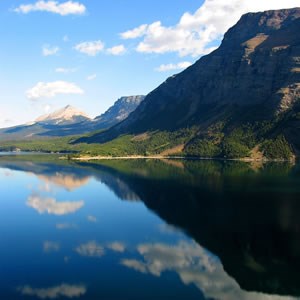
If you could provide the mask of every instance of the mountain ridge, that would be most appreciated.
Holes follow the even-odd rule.
[[[200,58],[195,64],[178,74],[170,77],[156,89],[149,93],[139,107],[125,120],[106,131],[78,140],[79,142],[96,143],[106,142],[125,134],[131,134],[135,135],[157,131],[167,131],[172,132],[186,128],[196,127],[192,138],[211,140],[213,133],[223,135],[219,140],[224,140],[234,129],[244,127],[249,125],[257,139],[274,139],[281,133],[296,153],[300,147],[300,136],[292,129],[300,125],[296,116],[300,110],[298,106],[300,97],[300,37],[298,33],[300,29],[300,8],[288,9],[267,11],[258,13],[249,13],[242,16],[238,23],[227,31],[219,48],[207,55]],[[261,130],[265,123],[272,123],[272,128],[265,133]],[[218,140],[214,140],[213,145],[218,144]],[[215,131],[216,127],[222,127]]]
[[[137,96],[124,96],[119,99],[105,112],[103,114],[92,119],[84,112],[70,105],[64,107],[48,114],[43,115],[35,119],[35,121],[22,125],[0,129],[0,141],[15,140],[26,140],[44,138],[68,136],[82,134],[105,129],[125,119],[140,103],[144,98],[144,96],[139,95]]]

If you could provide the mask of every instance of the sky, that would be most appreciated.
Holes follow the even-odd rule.
[[[300,0],[150,0],[60,0],[54,1],[42,0],[0,0],[0,33],[2,42],[0,49],[0,127],[8,127],[33,121],[39,116],[69,105],[74,106],[94,117],[102,113],[122,96],[147,94],[172,75],[181,71],[220,45],[224,33],[239,20],[242,14],[272,9],[288,8],[300,6]]]

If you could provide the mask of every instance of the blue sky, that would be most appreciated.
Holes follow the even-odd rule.
[[[0,5],[1,26],[0,31],[2,41],[0,49],[0,128],[28,122],[43,114],[70,104],[83,110],[92,117],[101,114],[120,97],[124,95],[147,94],[171,75],[179,72],[202,56],[208,53],[220,44],[224,32],[238,20],[244,12],[283,8],[282,0],[205,0],[154,0],[150,1],[132,0],[59,0],[55,1],[17,0],[1,0]],[[284,8],[299,6],[299,0],[285,0]]]

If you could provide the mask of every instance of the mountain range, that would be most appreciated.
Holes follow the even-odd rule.
[[[122,135],[146,136],[149,141],[158,131],[172,133],[172,141],[168,140],[160,150],[176,145],[174,138],[178,140],[178,144],[182,144],[181,150],[192,155],[209,156],[243,156],[256,147],[263,145],[263,150],[271,156],[288,156],[293,152],[298,154],[300,149],[300,101],[300,8],[296,8],[254,13],[250,13],[243,15],[236,25],[229,29],[225,35],[220,47],[208,55],[202,57],[193,65],[182,72],[169,78],[155,90],[148,94],[142,104],[126,119],[104,132],[98,133],[79,140],[79,142],[96,143],[103,143],[114,139]],[[278,150],[280,147],[280,153],[273,153]]]
[[[27,139],[55,136],[83,135],[79,138],[69,140],[66,149],[75,147],[77,151],[102,155],[172,155],[206,157],[239,158],[287,160],[294,159],[300,152],[300,8],[294,8],[253,13],[248,13],[242,16],[238,23],[227,31],[219,48],[200,59],[181,73],[173,75],[146,96],[121,97],[108,111],[92,120],[82,113],[72,112],[72,118],[60,120],[60,111],[45,117],[33,124],[0,130],[0,140]],[[24,144],[6,145],[3,149],[23,148]],[[37,149],[48,150],[41,144]]]
[[[15,140],[25,140],[46,138],[53,137],[59,137],[86,133],[98,130],[102,130],[114,125],[125,119],[140,103],[145,97],[140,95],[138,96],[124,96],[119,99],[103,114],[92,119],[88,115],[81,111],[70,105],[51,113],[39,117],[34,121],[27,124],[17,126],[9,128],[0,129],[0,141]]]

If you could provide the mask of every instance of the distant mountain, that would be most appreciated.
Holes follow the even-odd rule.
[[[233,147],[239,154],[244,153],[265,142],[270,141],[264,145],[276,151],[280,148],[284,152],[292,151],[298,153],[300,149],[300,8],[296,8],[254,13],[249,13],[242,16],[238,23],[226,33],[220,47],[208,55],[201,58],[193,65],[181,73],[168,78],[163,84],[149,94],[137,109],[125,120],[103,133],[99,133],[78,141],[92,143],[106,142],[124,134],[130,134],[139,135],[147,133],[147,138],[151,137],[151,132],[175,132],[185,130],[179,143],[184,142],[183,148],[186,153],[203,155],[208,156],[236,156],[228,150]],[[177,143],[168,141],[159,150],[163,150]]]
[[[44,115],[40,117],[35,120],[35,123],[46,124],[64,125],[69,124],[73,124],[82,122],[89,121],[91,120],[89,116],[84,113],[84,112],[80,111],[74,107],[73,107],[69,105],[65,107],[52,113]]]
[[[130,113],[134,111],[143,100],[144,100],[145,96],[141,95],[136,95],[138,96],[128,96],[122,97],[115,102],[114,105],[109,108],[106,112],[99,116],[94,119],[94,121],[99,129],[104,128],[108,128],[124,120],[128,117]]]
[[[54,137],[59,137],[73,135],[82,134],[108,128],[125,119],[130,113],[136,109],[136,108],[144,98],[144,96],[131,96],[127,97],[122,97],[102,115],[92,119],[83,112],[69,105],[52,113],[44,115],[36,119],[34,122],[9,128],[0,129],[0,141],[15,140],[27,140]]]
[[[42,116],[38,118],[33,122],[26,124],[13,127],[0,129],[0,141],[15,140],[28,140],[40,138],[44,138],[56,136],[65,136],[74,134],[78,133],[79,134],[85,133],[84,127],[82,125],[93,121],[84,113],[71,106],[69,104],[68,106],[49,114]]]

